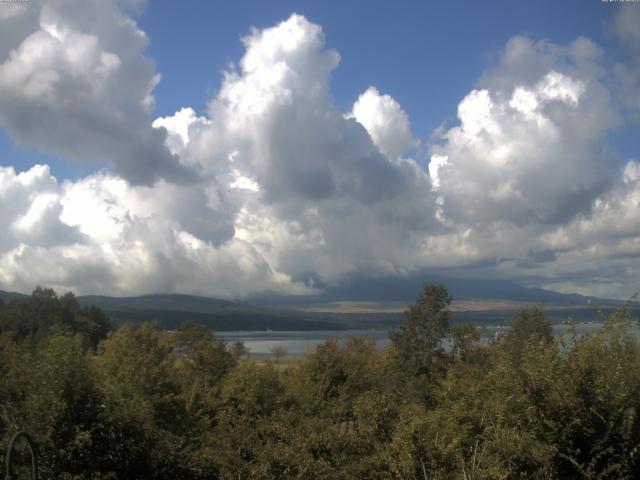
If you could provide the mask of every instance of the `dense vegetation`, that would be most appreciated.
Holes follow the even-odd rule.
[[[271,362],[246,359],[241,345],[227,346],[207,328],[190,322],[172,335],[149,323],[109,331],[109,322],[99,309],[78,306],[72,294],[58,297],[50,290],[37,289],[31,298],[9,302],[0,307],[0,446],[5,447],[12,433],[21,428],[33,432],[41,450],[42,478],[71,479],[246,479],[250,478],[355,479],[636,478],[640,467],[640,347],[630,331],[631,321],[623,309],[610,316],[597,333],[579,336],[571,332],[559,339],[552,336],[550,323],[541,310],[522,311],[514,318],[510,333],[486,343],[472,325],[449,326],[449,297],[443,285],[426,285],[385,351],[378,352],[370,341],[354,338],[344,346],[330,340],[302,359]],[[445,338],[452,348],[442,349]]]

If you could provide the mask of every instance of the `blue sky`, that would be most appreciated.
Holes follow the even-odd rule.
[[[407,110],[419,136],[427,135],[443,121],[454,122],[457,103],[475,83],[480,73],[493,62],[508,39],[515,35],[527,35],[537,39],[549,39],[559,43],[567,43],[579,36],[586,36],[618,53],[606,27],[614,10],[611,5],[597,1],[529,2],[498,1],[492,2],[421,2],[355,1],[343,2],[294,1],[180,2],[161,0],[152,3],[137,20],[152,40],[148,52],[156,61],[164,79],[156,90],[158,114],[171,114],[183,105],[202,106],[219,87],[221,73],[230,62],[237,62],[244,51],[239,39],[248,34],[250,26],[264,28],[279,22],[295,12],[322,26],[327,38],[327,46],[339,51],[343,60],[333,75],[333,90],[337,103],[346,111],[361,92],[372,84],[394,96]]]
[[[27,291],[38,283],[82,293],[127,294],[177,291],[236,299],[265,294],[307,295],[345,285],[434,274],[515,281],[526,286],[623,298],[640,289],[640,134],[640,3],[592,0],[520,2],[256,1],[33,0],[18,4],[0,4],[0,217],[8,233],[0,241],[0,289]]]

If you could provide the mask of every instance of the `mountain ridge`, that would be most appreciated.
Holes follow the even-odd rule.
[[[395,280],[355,283],[329,288],[320,294],[303,297],[293,297],[270,295],[255,296],[245,301],[233,301],[203,296],[175,293],[159,293],[120,297],[103,295],[81,295],[76,298],[81,305],[95,305],[103,309],[116,324],[137,323],[148,320],[159,320],[164,328],[175,329],[185,320],[194,320],[218,331],[241,330],[338,330],[348,328],[390,327],[401,321],[403,306],[412,303],[424,283],[438,281],[445,284],[454,298],[454,321],[506,322],[519,307],[530,305],[543,305],[554,319],[561,320],[573,315],[595,319],[595,312],[589,312],[587,308],[589,301],[608,309],[621,305],[622,301],[559,293],[539,288],[527,288],[512,282],[497,280],[460,279],[439,277],[426,278],[415,276]],[[379,299],[369,311],[314,309],[309,306],[344,302],[371,301],[372,297]],[[7,301],[28,297],[24,293],[0,291],[0,300]],[[497,300],[512,305],[506,308],[491,308],[492,302]],[[383,308],[385,302],[395,302],[401,306],[394,311]],[[468,304],[463,311],[455,308],[455,301]]]

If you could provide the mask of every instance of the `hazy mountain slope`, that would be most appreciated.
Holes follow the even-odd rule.
[[[564,294],[539,288],[527,288],[510,281],[479,278],[460,278],[448,276],[426,274],[422,273],[401,278],[365,279],[360,278],[347,280],[339,285],[325,288],[323,292],[315,296],[299,297],[286,297],[270,295],[260,295],[251,299],[252,303],[266,305],[305,305],[329,302],[348,301],[403,302],[412,303],[425,283],[434,282],[444,283],[454,300],[503,300],[542,304],[571,305],[585,305],[590,298],[595,302],[602,305],[617,304],[619,301],[588,297],[577,294]]]
[[[27,295],[19,293],[13,292],[9,292],[1,291],[0,289],[0,300],[4,302],[7,302],[12,300],[26,297]]]
[[[136,323],[148,320],[159,320],[165,328],[173,329],[179,327],[182,322],[190,320],[204,324],[215,330],[317,330],[338,329],[343,328],[340,324],[330,320],[307,315],[299,311],[258,307],[213,298],[176,294],[154,294],[135,297],[78,296],[79,303],[97,305],[107,312],[116,323],[131,322]]]
[[[438,281],[445,284],[455,300],[475,304],[479,308],[456,309],[453,321],[470,321],[480,323],[508,322],[520,305],[544,305],[548,315],[558,321],[571,317],[587,320],[598,320],[597,311],[587,308],[589,298],[575,294],[563,294],[538,288],[526,288],[510,281],[479,279],[467,279],[439,276],[415,275],[403,278],[349,281],[338,287],[325,288],[324,292],[316,296],[296,297],[265,295],[251,299],[249,304],[198,296],[177,294],[155,294],[130,297],[117,297],[90,295],[77,297],[81,305],[93,304],[102,308],[116,323],[131,322],[136,323],[147,320],[159,320],[165,328],[175,329],[185,320],[197,321],[217,330],[329,330],[345,328],[364,328],[395,325],[402,319],[402,310],[415,300],[424,283]],[[353,302],[366,301],[379,304],[382,308],[364,313],[347,310],[330,312],[314,311],[306,306],[335,302]],[[609,311],[621,302],[605,299],[592,300]],[[513,308],[486,308],[493,300],[513,302]],[[26,296],[18,293],[0,291],[0,300],[7,301]],[[402,307],[392,313],[382,309],[383,302],[394,302]]]
[[[87,295],[78,297],[79,301],[84,304],[93,304],[101,307],[107,310],[146,310],[150,309],[155,310],[162,310],[183,311],[205,313],[215,313],[232,309],[247,308],[240,304],[229,301],[197,296],[177,294],[153,294],[133,297],[118,297]]]

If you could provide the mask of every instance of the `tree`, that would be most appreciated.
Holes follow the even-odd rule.
[[[38,444],[40,472],[44,478],[92,479],[107,478],[87,473],[102,471],[103,460],[108,454],[109,443],[104,434],[104,420],[102,413],[103,397],[96,383],[96,377],[91,367],[91,357],[87,355],[84,339],[79,335],[71,335],[67,332],[58,332],[44,339],[36,345],[14,344],[6,336],[0,346],[0,359],[6,368],[0,371],[0,448],[4,451],[11,436],[18,430],[25,430],[32,434]],[[5,470],[0,464],[0,472]]]
[[[250,349],[246,346],[242,340],[236,340],[230,345],[229,350],[233,357],[237,360],[246,355],[249,355]]]
[[[285,346],[281,345],[277,345],[270,348],[271,353],[275,358],[276,363],[278,363],[280,359],[281,359],[287,356],[288,352],[287,348]]]
[[[184,470],[193,441],[189,435],[191,423],[179,385],[172,380],[173,362],[170,345],[163,341],[163,335],[154,324],[147,322],[135,327],[124,325],[100,344],[97,355],[92,362],[100,389],[104,397],[103,412],[110,449],[107,463],[104,468],[114,472],[117,478],[146,478],[150,479],[179,478],[188,478]]]
[[[449,319],[451,314],[448,308],[451,302],[451,298],[445,286],[439,283],[431,283],[424,286],[422,292],[405,313],[405,319],[398,330],[392,331],[390,335],[396,359],[404,371],[414,376],[423,376],[432,377],[434,356],[442,355],[442,341],[449,331]]]
[[[95,349],[100,340],[104,339],[112,328],[110,320],[102,310],[95,306],[81,306],[73,293],[69,292],[60,297],[51,289],[36,287],[31,296],[26,298],[15,299],[5,304],[0,306],[0,331],[8,333],[16,342],[31,341],[37,343],[53,332],[65,331],[71,334],[82,334],[87,345]]]
[[[181,354],[176,364],[176,370],[178,374],[178,380],[182,385],[183,390],[187,393],[187,404],[189,409],[200,408],[200,404],[209,393],[235,365],[237,360],[233,353],[229,352],[223,339],[217,336],[207,327],[192,321],[186,321],[175,335],[174,342],[177,351]]]
[[[221,478],[235,479],[240,478],[262,478],[257,474],[262,462],[261,453],[267,443],[271,440],[265,429],[269,423],[269,418],[282,408],[283,404],[284,385],[278,372],[270,361],[260,367],[251,361],[244,361],[235,366],[224,379],[220,399],[220,409],[216,417],[217,423],[214,430],[203,436],[202,443],[215,453],[215,459],[219,466]]]
[[[452,355],[456,360],[469,361],[473,356],[474,350],[478,341],[480,340],[480,332],[470,323],[456,325],[451,329],[452,351]]]
[[[504,342],[507,350],[511,354],[513,361],[519,361],[523,350],[530,343],[535,342],[550,343],[553,339],[553,332],[550,320],[546,318],[542,309],[535,307],[530,310],[522,309],[515,316],[511,323],[511,328],[504,338]]]

